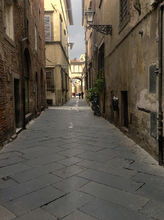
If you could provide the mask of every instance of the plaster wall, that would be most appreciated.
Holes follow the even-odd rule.
[[[155,157],[157,156],[158,152],[157,141],[157,137],[151,137],[151,123],[150,116],[152,112],[158,113],[158,77],[156,77],[156,93],[150,93],[150,83],[149,70],[151,65],[156,65],[158,68],[158,9],[153,9],[149,0],[140,0],[141,6],[141,15],[134,7],[133,2],[135,1],[129,0],[129,8],[130,16],[129,21],[124,28],[120,28],[120,0],[103,0],[100,8],[99,5],[99,1],[92,1],[92,8],[95,12],[94,20],[94,24],[112,24],[112,35],[103,35],[93,30],[87,31],[86,36],[88,43],[88,62],[92,63],[91,68],[94,83],[98,69],[97,65],[99,50],[103,43],[105,48],[104,62],[105,68],[105,112],[104,117],[119,127]],[[128,128],[124,129],[123,120],[123,103],[122,92],[127,91],[128,97]],[[113,111],[112,100],[113,96],[118,97],[119,101],[118,106],[118,111]],[[86,1],[85,7],[88,8],[88,1]]]

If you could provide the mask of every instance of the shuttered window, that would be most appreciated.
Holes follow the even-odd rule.
[[[45,41],[51,41],[52,40],[51,37],[51,16],[49,15],[45,15],[44,18],[45,32]]]
[[[129,19],[129,2],[128,1],[130,0],[120,0],[120,29],[121,29],[128,23]]]
[[[54,89],[54,80],[53,73],[51,71],[47,71],[49,72],[46,72],[46,76],[47,86],[47,91],[52,91],[53,93]]]

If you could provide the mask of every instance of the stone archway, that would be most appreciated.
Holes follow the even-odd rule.
[[[79,77],[73,77],[72,80],[72,95],[74,96],[82,92],[83,90],[82,79]]]

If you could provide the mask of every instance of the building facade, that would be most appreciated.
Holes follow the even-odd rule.
[[[72,96],[75,96],[75,94],[85,92],[85,75],[84,71],[85,63],[85,56],[83,53],[80,57],[80,59],[76,59],[76,58],[72,60],[71,59],[70,65],[71,63],[71,71],[72,87]]]
[[[86,56],[87,60],[86,65],[87,69],[86,74],[86,81],[88,84],[88,88],[93,87],[98,73],[104,80],[104,90],[100,95],[100,101],[101,111],[104,117],[119,127],[156,158],[159,157],[159,163],[163,163],[163,126],[162,122],[163,112],[162,112],[164,100],[162,96],[163,86],[162,72],[163,62],[163,5],[164,1],[158,0],[97,0],[93,1],[87,0],[83,1],[83,22],[86,32]],[[90,9],[95,12],[94,17],[93,24],[100,25],[112,25],[112,34],[105,35],[100,33],[96,30],[87,28],[86,17],[86,12]]]
[[[69,70],[70,61],[69,60],[69,55],[68,28],[67,30],[68,25],[73,25],[72,9],[71,4],[71,0],[45,0],[45,14],[44,18],[45,26],[46,53],[46,67],[47,89],[46,95],[47,99],[47,103],[50,105],[61,105],[65,103],[69,98],[69,87],[70,83]]]
[[[32,118],[38,115],[45,106],[45,73],[44,36],[44,0],[38,0],[34,1],[28,0],[22,1],[4,0],[0,0],[0,23],[1,27],[0,32],[0,142],[1,144],[20,129],[25,127],[26,123]]]

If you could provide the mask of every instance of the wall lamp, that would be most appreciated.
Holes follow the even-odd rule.
[[[100,25],[92,24],[93,22],[94,17],[95,13],[91,8],[88,8],[88,11],[85,12],[86,19],[87,23],[87,27],[88,29],[92,28],[92,29],[96,30],[96,31],[106,35],[110,35],[108,34],[112,35],[112,25]]]

